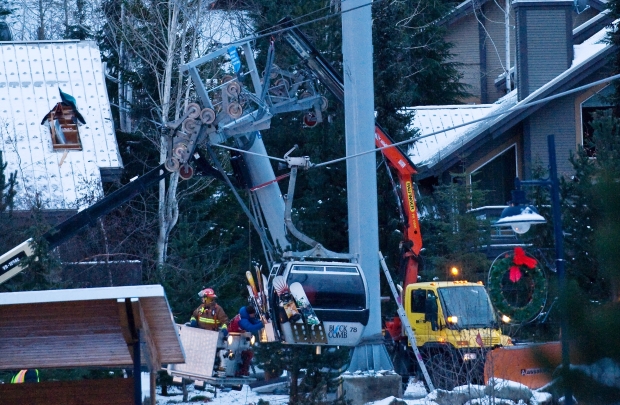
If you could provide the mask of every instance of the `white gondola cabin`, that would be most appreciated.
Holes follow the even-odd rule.
[[[270,295],[273,323],[283,341],[290,344],[302,344],[348,346],[355,346],[359,341],[369,318],[368,297],[368,288],[363,272],[358,264],[342,262],[302,261],[290,261],[274,266],[269,279]],[[281,275],[286,282],[287,287],[297,283],[301,284],[306,297],[320,323],[319,325],[312,325],[303,313],[301,317],[289,317],[284,308],[282,298],[273,282]],[[300,307],[299,298],[295,297],[296,304]]]

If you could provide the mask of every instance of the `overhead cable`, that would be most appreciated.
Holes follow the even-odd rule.
[[[352,158],[364,155],[389,148],[415,142],[422,139],[444,132],[483,121],[498,117],[539,104],[548,102],[561,97],[571,94],[605,83],[618,79],[620,79],[620,74],[619,74],[594,82],[551,96],[545,98],[520,105],[517,105],[505,111],[498,113],[489,115],[482,118],[471,121],[414,138],[413,138],[375,149],[347,156],[330,161],[314,165],[310,168],[314,168],[324,166]]]
[[[312,165],[309,169],[321,167],[379,151],[390,148],[412,143],[445,132],[480,122],[503,116],[510,113],[544,103],[603,84],[620,79],[620,74],[619,74],[587,84],[547,97],[520,105],[516,105],[505,111],[493,114],[461,124],[440,130],[424,135],[402,141],[389,145],[351,155],[346,156],[325,162]],[[239,152],[258,156],[282,162],[287,160],[279,158],[235,148],[219,144],[213,144],[212,146],[233,150]]]
[[[361,8],[371,6],[378,3],[385,1],[386,0],[375,0],[370,2],[359,5],[350,9],[344,10],[321,17],[304,22],[293,25],[285,28],[274,30],[263,34],[250,36],[228,43],[221,45],[224,46],[232,46],[239,45],[262,38],[272,36],[289,30],[325,20],[343,14],[357,10]]]

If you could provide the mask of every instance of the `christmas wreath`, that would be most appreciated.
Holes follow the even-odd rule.
[[[508,252],[501,255],[493,262],[489,273],[488,288],[490,297],[496,309],[502,314],[510,317],[513,322],[517,323],[526,322],[532,319],[541,312],[545,304],[547,289],[547,282],[545,276],[536,259],[530,256],[520,247],[516,247],[512,255]]]

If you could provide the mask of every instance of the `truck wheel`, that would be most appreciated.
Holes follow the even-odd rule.
[[[436,389],[452,390],[459,382],[459,361],[456,355],[451,351],[440,349],[431,350],[426,353],[425,360],[425,364],[429,373],[432,382]]]

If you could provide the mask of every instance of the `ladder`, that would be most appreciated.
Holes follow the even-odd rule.
[[[386,264],[384,257],[380,251],[379,253],[380,263],[389,285],[398,307],[398,315],[405,330],[410,343],[415,355],[417,361],[425,379],[430,393],[435,389],[431,380],[430,376],[424,363],[416,342],[415,336],[400,300],[398,299],[399,295],[397,291],[392,278]]]

